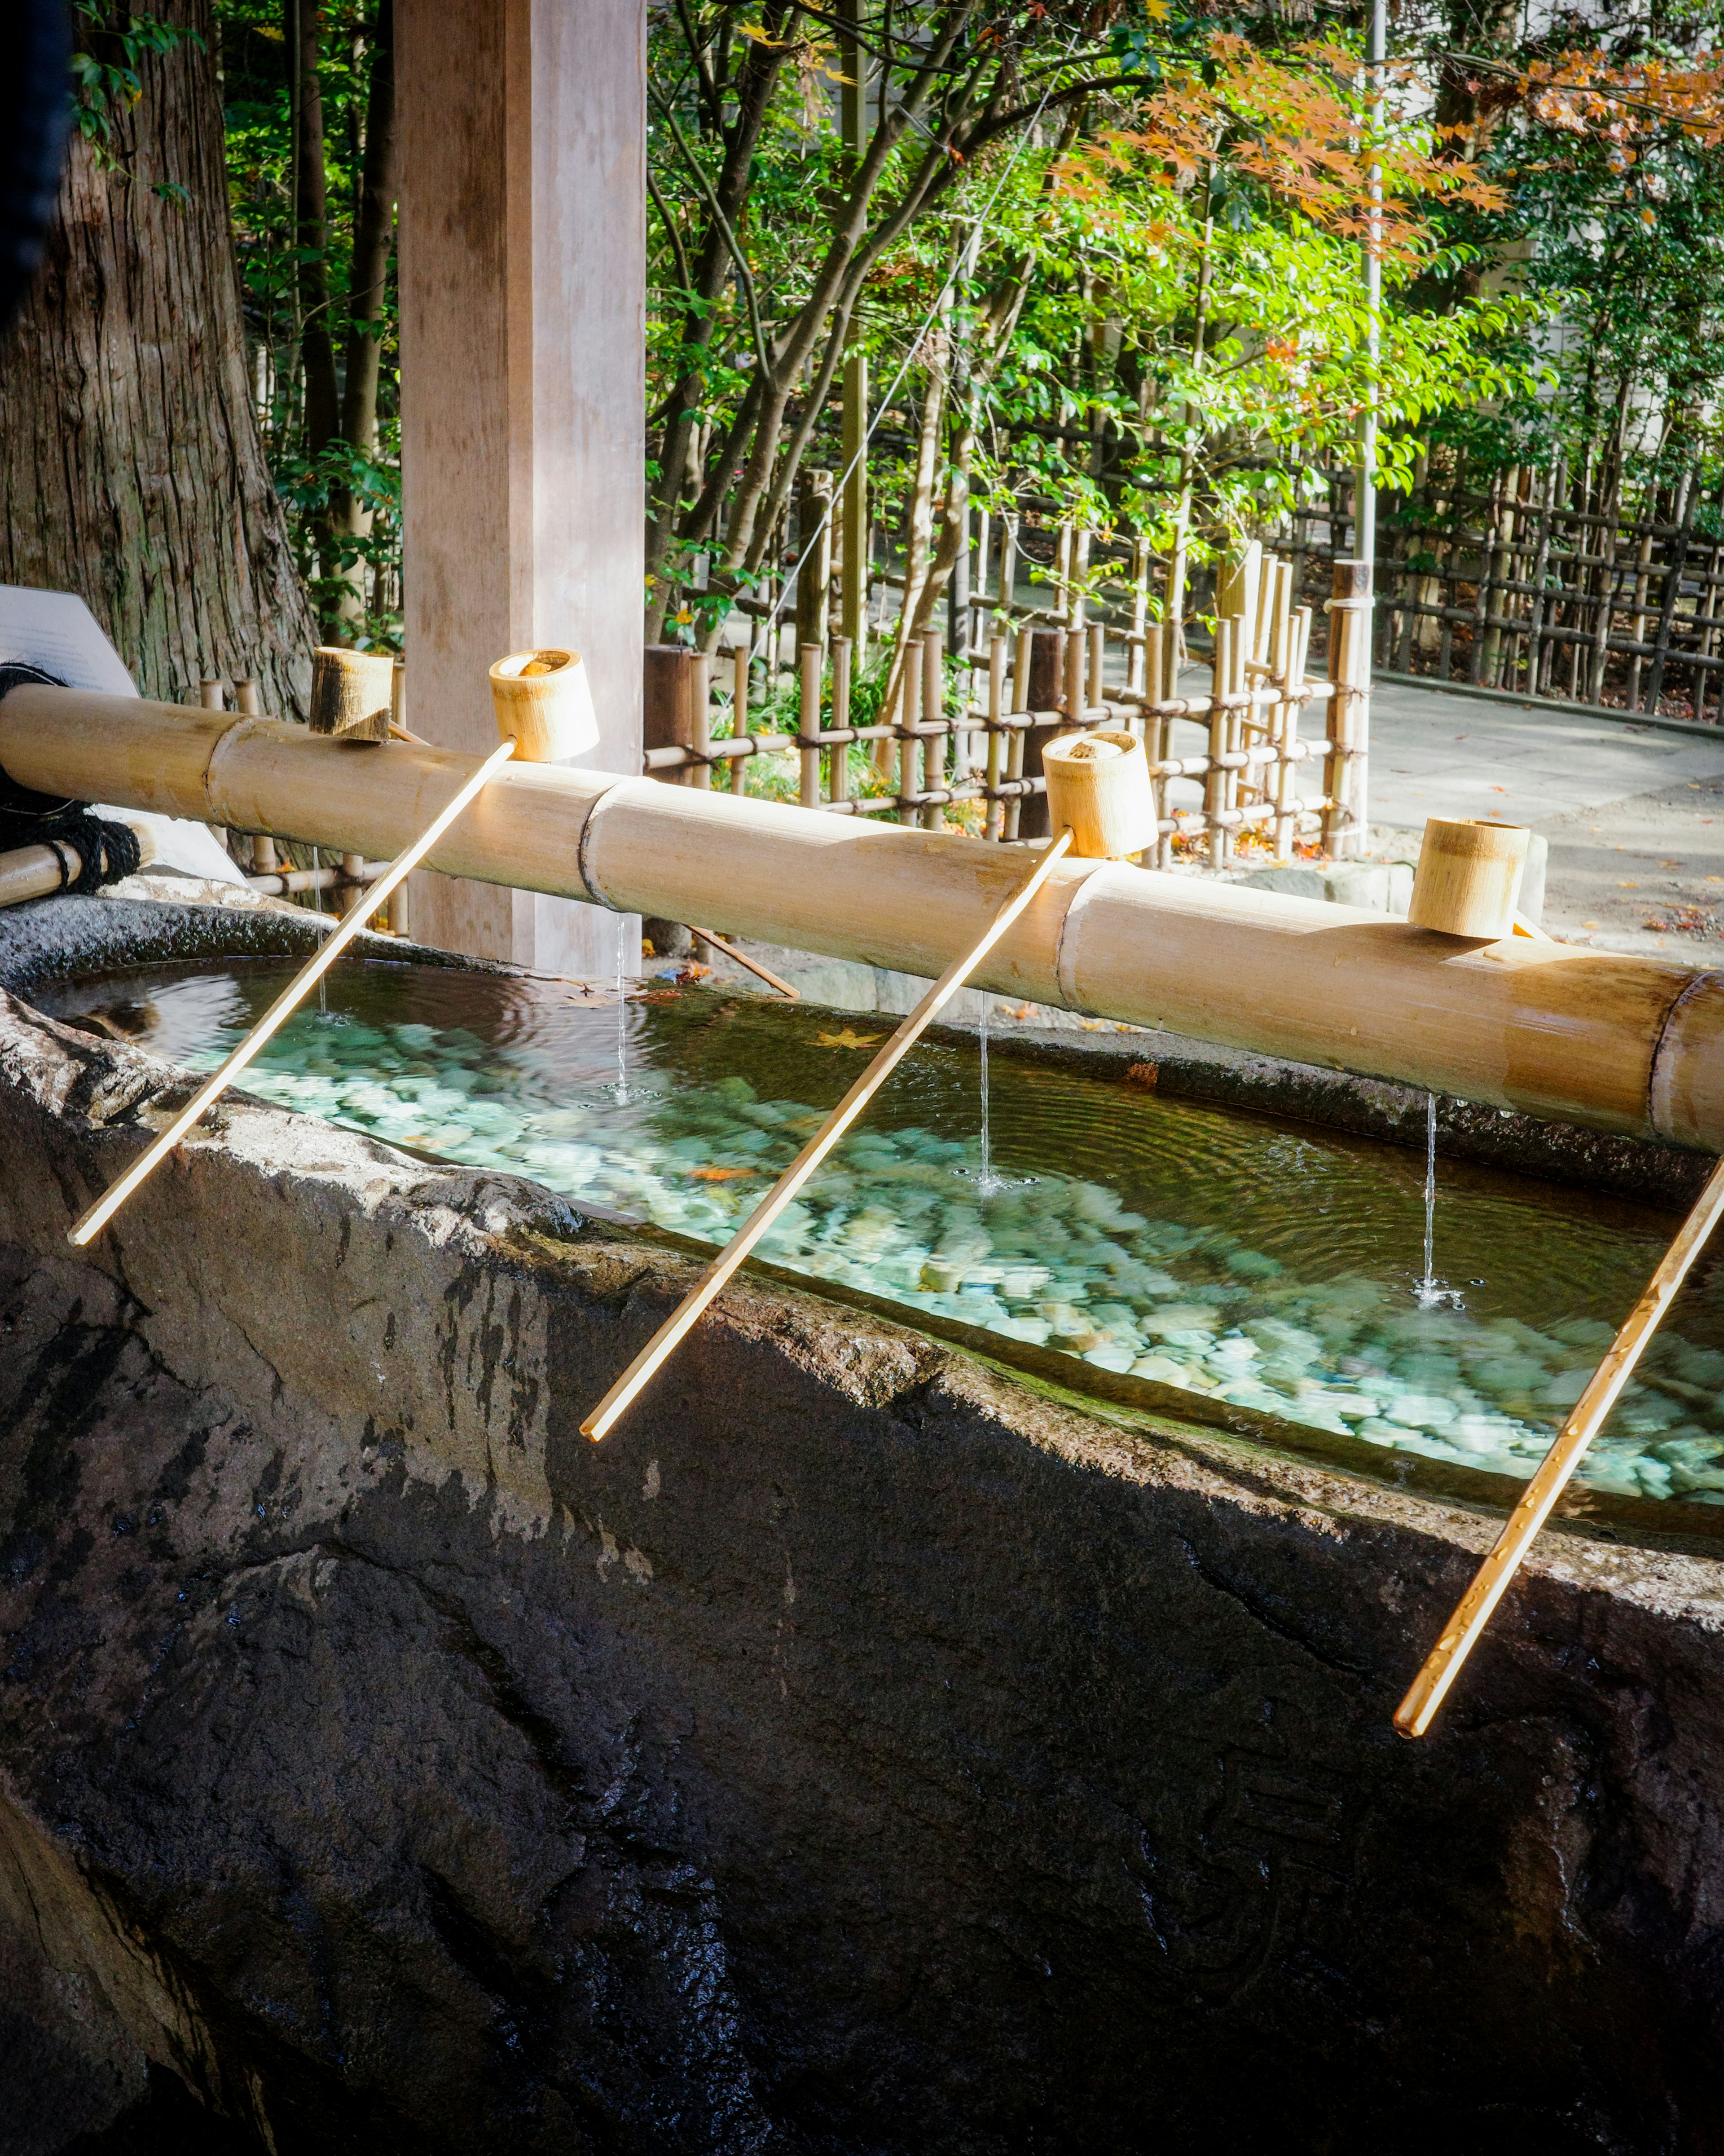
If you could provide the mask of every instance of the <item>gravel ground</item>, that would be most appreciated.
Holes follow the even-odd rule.
[[[1693,781],[1567,814],[1539,824],[1550,844],[1543,926],[1554,936],[1602,948],[1684,957],[1705,966],[1719,963],[1724,936],[1724,777]]]

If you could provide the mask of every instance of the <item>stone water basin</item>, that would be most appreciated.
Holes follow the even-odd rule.
[[[978,1051],[949,1037],[920,1047],[762,1248],[791,1272],[1091,1366],[1381,1449],[1524,1478],[1542,1455],[1668,1240],[1670,1216],[1652,1208],[1444,1160],[1435,1215],[1436,1266],[1454,1301],[1422,1307],[1423,1163],[1402,1147],[1201,1104],[1015,1055],[993,1055],[988,1158],[983,1156]],[[243,1083],[264,1100],[466,1165],[526,1176],[570,1199],[711,1244],[721,1244],[861,1068],[885,1024],[663,983],[615,991],[355,959],[273,1040]],[[1592,1490],[1628,1497],[1724,1505],[1724,1270],[1701,1266],[1579,1472]],[[290,959],[252,958],[95,973],[41,995],[49,1012],[198,1070],[219,1062],[292,976]]]

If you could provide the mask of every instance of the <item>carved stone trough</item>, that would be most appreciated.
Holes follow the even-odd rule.
[[[174,1081],[160,1063],[43,1018],[28,996],[46,970],[293,939],[280,919],[64,900],[0,926],[0,2138],[15,2155],[125,2145],[292,2151],[942,2151],[1710,2149],[1724,2119],[1724,1551],[1674,1508],[1603,1507],[1547,1533],[1434,1738],[1412,1747],[1390,1732],[1393,1706],[1501,1520],[1510,1485],[1403,1464],[1403,1484],[1058,1385],[757,1273],[723,1300],[630,1419],[601,1448],[578,1438],[579,1415],[673,1304],[695,1260],[512,1180],[424,1162],[237,1096],[76,1262],[65,1225],[133,1150]]]

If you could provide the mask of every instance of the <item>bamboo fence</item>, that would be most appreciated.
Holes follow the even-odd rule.
[[[649,648],[646,665],[644,769],[650,777],[743,792],[750,760],[766,754],[796,757],[799,805],[845,815],[882,815],[937,829],[957,803],[983,803],[982,837],[1006,843],[1048,835],[1041,748],[1054,734],[1101,726],[1126,728],[1144,743],[1160,813],[1154,865],[1171,867],[1177,839],[1187,856],[1219,870],[1232,865],[1245,834],[1260,834],[1268,856],[1285,862],[1302,840],[1339,858],[1360,850],[1367,822],[1369,580],[1357,563],[1334,563],[1329,614],[1330,679],[1308,671],[1314,608],[1298,603],[1298,568],[1253,545],[1219,579],[1208,690],[1182,687],[1175,637],[1153,614],[1165,609],[1165,576],[1141,543],[1129,547],[1129,606],[1095,612],[1080,594],[1095,535],[1061,526],[1049,608],[1018,603],[1017,529],[999,532],[997,564],[984,517],[976,558],[983,572],[967,610],[987,635],[948,662],[942,634],[929,629],[907,645],[894,709],[872,723],[854,722],[855,640],[836,634],[812,640],[826,610],[797,593],[796,732],[753,729],[750,713],[780,673],[776,629],[711,655],[672,644]],[[857,792],[849,751],[870,743],[890,790]],[[1200,783],[1201,802],[1175,803],[1170,789],[1178,779]],[[1180,721],[1202,728],[1201,748],[1173,739]],[[767,598],[747,609],[771,622],[777,602]],[[1321,734],[1301,732],[1308,711],[1321,716]]]
[[[1570,488],[1560,465],[1542,472],[1526,467],[1495,475],[1482,489],[1429,476],[1413,494],[1384,507],[1377,659],[1383,667],[1511,693],[1716,723],[1724,709],[1724,499],[1693,472],[1643,498],[1637,515],[1583,488]]]

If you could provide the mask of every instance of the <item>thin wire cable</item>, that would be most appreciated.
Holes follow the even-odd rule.
[[[918,330],[856,452],[834,485],[832,500],[822,511],[813,530],[781,587],[780,595],[765,624],[762,641],[768,644],[775,633],[792,584],[810,557],[843,495],[851,475],[865,456],[874,436],[907,374],[923,340],[959,279],[968,244],[967,239]],[[1069,63],[1078,41],[1075,36],[1049,80],[1035,110],[1024,126],[994,189],[969,225],[972,237],[981,229],[1010,178],[1053,93],[1059,67]]]

